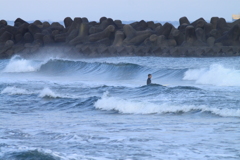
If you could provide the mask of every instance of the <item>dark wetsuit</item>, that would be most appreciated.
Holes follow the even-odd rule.
[[[151,78],[148,78],[147,81],[147,85],[151,84]]]

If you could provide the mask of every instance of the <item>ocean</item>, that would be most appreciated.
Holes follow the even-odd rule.
[[[85,58],[73,59],[65,58],[55,55],[50,55],[27,58],[17,55],[9,59],[0,60],[0,160],[204,160],[240,160],[240,57],[202,58],[177,58],[155,57],[131,57]],[[147,75],[152,74],[152,85],[146,85]]]

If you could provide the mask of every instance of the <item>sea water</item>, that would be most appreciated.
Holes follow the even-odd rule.
[[[214,160],[240,160],[240,57],[210,58],[171,58],[149,57],[115,57],[109,58],[73,59],[53,57],[24,58],[20,56],[15,56],[10,59],[0,60],[0,160],[108,160],[112,159],[125,160],[151,160],[162,159],[201,160],[205,159]],[[152,85],[146,86],[147,74],[152,74]]]

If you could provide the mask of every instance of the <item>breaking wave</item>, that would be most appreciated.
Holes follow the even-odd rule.
[[[176,114],[183,113],[196,112],[209,113],[220,116],[225,117],[240,117],[240,109],[231,109],[225,108],[227,109],[216,108],[212,108],[202,105],[204,106],[186,105],[178,105],[178,106],[165,103],[166,104],[157,104],[149,102],[132,101],[110,96],[108,92],[105,92],[101,98],[94,105],[96,109],[99,109],[109,111],[113,110],[124,114],[162,114],[171,113]]]
[[[212,64],[209,68],[191,69],[187,70],[184,74],[183,80],[188,80],[195,81],[196,84],[204,84],[220,86],[240,86],[240,70],[238,70],[231,68],[227,68],[222,65],[218,64]]]
[[[57,98],[61,96],[59,96],[50,89],[47,87],[45,88],[40,92],[39,97],[44,98]]]
[[[34,72],[38,70],[41,64],[38,63],[31,60],[28,60],[24,59],[19,56],[14,56],[9,62],[5,68],[4,67],[3,72],[11,73],[20,72]]]

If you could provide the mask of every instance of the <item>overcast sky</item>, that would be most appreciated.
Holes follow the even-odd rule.
[[[77,17],[87,17],[91,21],[99,21],[99,17],[105,16],[109,18],[118,19],[125,21],[133,20],[137,21],[141,20],[152,21],[178,21],[180,17],[186,16],[191,21],[193,21],[201,17],[202,17],[206,20],[210,20],[212,16],[223,17],[228,21],[232,21],[231,14],[240,14],[240,0],[0,0],[0,19],[10,20],[14,20],[19,17],[27,21],[32,20],[40,20],[61,21],[68,16],[72,18]]]

